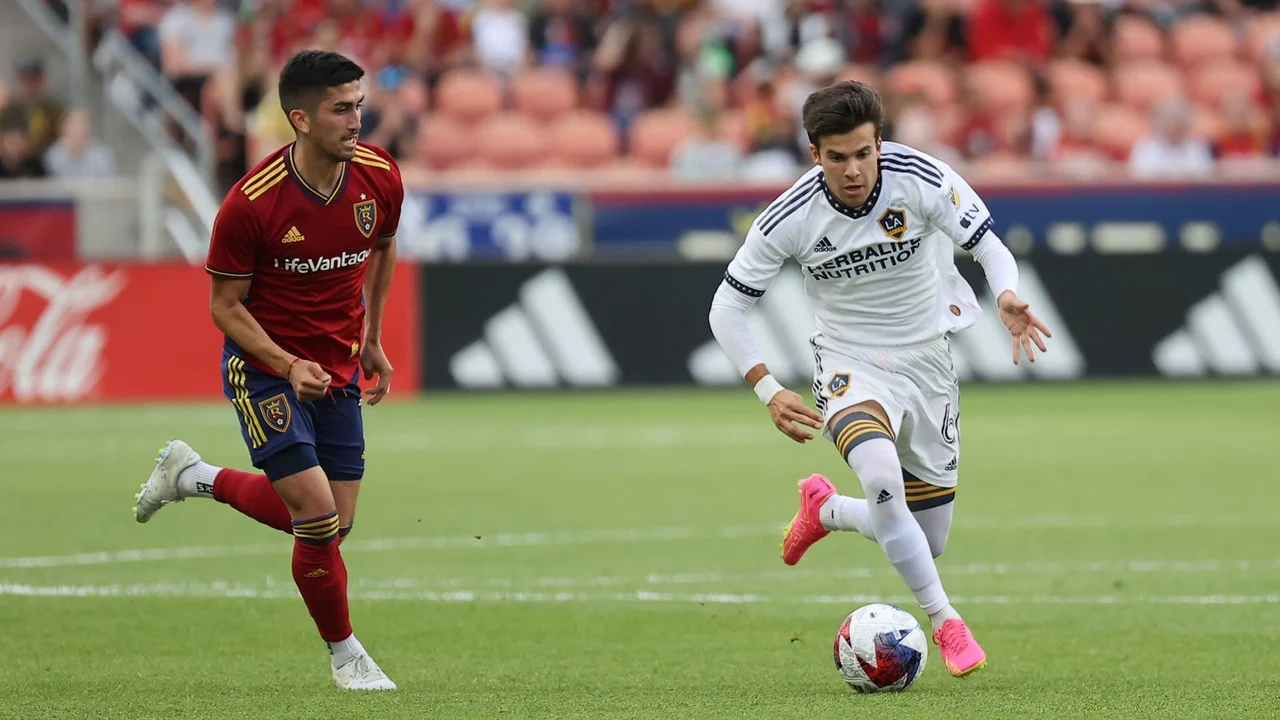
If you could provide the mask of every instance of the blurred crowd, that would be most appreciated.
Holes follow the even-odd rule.
[[[106,145],[94,139],[89,114],[80,109],[68,109],[50,90],[46,82],[44,62],[40,57],[21,58],[13,69],[14,82],[11,87],[0,83],[0,179],[32,179],[49,177],[67,179],[112,177],[115,173],[115,155]]]
[[[364,122],[366,139],[392,150],[409,173],[597,173],[618,179],[665,178],[693,182],[789,181],[807,161],[807,142],[798,123],[800,106],[809,91],[840,78],[862,79],[881,90],[889,110],[885,138],[905,142],[962,167],[1014,177],[1030,172],[1095,176],[1126,168],[1133,176],[1190,179],[1250,166],[1280,153],[1280,16],[1276,0],[104,0],[102,22],[120,30],[198,109],[217,137],[221,176],[227,184],[269,151],[292,139],[272,88],[280,65],[294,51],[309,47],[338,50],[370,70]]]

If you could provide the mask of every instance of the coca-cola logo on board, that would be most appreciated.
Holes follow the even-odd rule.
[[[125,274],[119,270],[107,271],[100,267],[88,266],[67,277],[52,269],[36,265],[0,266],[0,397],[10,392],[18,402],[51,402],[80,400],[93,391],[102,376],[104,366],[103,353],[108,337],[106,326],[88,321],[89,314],[111,302],[126,285]]]

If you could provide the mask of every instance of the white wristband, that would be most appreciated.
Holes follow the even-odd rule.
[[[770,373],[759,380],[753,387],[754,390],[761,402],[768,405],[773,398],[780,392],[785,389]]]

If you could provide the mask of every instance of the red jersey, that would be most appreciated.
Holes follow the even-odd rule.
[[[332,376],[335,388],[356,381],[364,323],[363,288],[368,257],[376,240],[396,234],[404,192],[398,165],[383,148],[359,143],[354,160],[343,163],[336,189],[327,198],[309,187],[292,165],[292,142],[262,161],[230,190],[215,221],[205,269],[213,276],[252,280],[246,306],[271,339],[287,352],[317,363]],[[257,369],[273,372],[264,362],[243,351],[228,337],[226,346]]]

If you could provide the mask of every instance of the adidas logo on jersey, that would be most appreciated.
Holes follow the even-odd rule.
[[[289,230],[282,239],[282,243],[287,244],[301,242],[305,240],[305,236],[294,226],[291,226]]]
[[[827,237],[823,237],[814,247],[814,252],[835,252],[837,249],[831,241]]]

